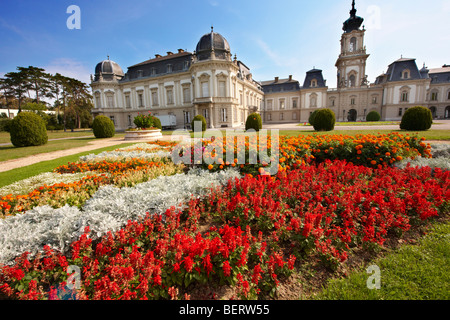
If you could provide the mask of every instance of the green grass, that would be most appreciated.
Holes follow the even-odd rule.
[[[104,151],[109,151],[128,146],[135,144],[136,143],[123,143],[117,145],[93,150],[59,158],[58,159],[40,162],[36,164],[31,165],[11,170],[4,172],[0,172],[0,187],[2,187],[10,184],[42,173],[51,171],[58,166],[67,164],[69,162],[73,162],[77,161],[80,156],[87,155],[92,153],[96,154],[100,153]]]
[[[405,245],[384,257],[377,259],[371,263],[380,267],[380,289],[367,289],[367,282],[371,283],[372,273],[367,273],[365,268],[356,272],[351,273],[346,279],[331,280],[323,291],[317,295],[314,299],[337,300],[450,300],[450,273],[448,268],[450,264],[450,222],[444,223],[434,223],[429,233],[418,241],[418,245]]]
[[[49,140],[52,139],[56,139],[72,137],[78,137],[93,136],[93,133],[91,129],[78,129],[72,133],[69,129],[66,133],[62,130],[56,131],[49,131],[47,132]],[[7,132],[0,132],[0,144],[11,143],[10,138],[10,134]]]

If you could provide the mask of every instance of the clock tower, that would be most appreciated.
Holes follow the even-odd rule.
[[[355,1],[353,0],[352,5],[352,9],[350,12],[350,18],[345,21],[343,25],[343,32],[341,39],[341,52],[336,63],[337,71],[337,84],[339,89],[350,88],[359,88],[368,84],[367,77],[365,73],[366,69],[366,61],[369,56],[366,52],[366,49],[364,43],[364,37],[365,31],[364,27],[360,29],[364,19],[360,17],[356,16]]]

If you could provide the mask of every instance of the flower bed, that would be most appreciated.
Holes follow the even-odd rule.
[[[392,165],[413,157],[429,158],[431,147],[418,138],[394,134],[378,136],[305,136],[280,138],[280,170],[276,176],[257,176],[264,163],[238,165],[234,160],[240,149],[258,145],[258,139],[235,143],[233,157],[211,167],[205,164],[193,165],[189,173],[167,176],[160,170],[148,182],[136,183],[145,169],[175,166],[166,158],[147,158],[144,153],[159,151],[203,152],[204,148],[220,141],[204,141],[185,150],[174,149],[176,143],[155,142],[133,146],[114,153],[88,157],[79,162],[60,167],[55,171],[71,173],[92,170],[110,181],[96,190],[82,205],[54,208],[39,205],[21,214],[0,220],[0,263],[5,263],[0,272],[0,291],[9,299],[58,299],[68,280],[68,266],[75,265],[82,269],[80,290],[67,292],[73,299],[188,299],[194,286],[229,286],[232,298],[245,299],[273,297],[280,282],[296,271],[297,263],[318,256],[325,267],[334,269],[344,263],[353,250],[369,250],[383,245],[389,235],[402,233],[414,226],[423,225],[431,218],[448,213],[450,204],[450,171],[415,167],[397,168]],[[143,154],[142,158],[128,158],[126,152]],[[22,201],[30,202],[33,195]],[[271,149],[270,138],[266,148]]]

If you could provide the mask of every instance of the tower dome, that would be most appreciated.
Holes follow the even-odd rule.
[[[196,47],[196,53],[198,60],[206,60],[211,58],[211,54],[214,50],[214,57],[217,59],[222,59],[226,60],[230,52],[230,47],[228,41],[220,34],[213,31],[213,27],[211,27],[211,33],[206,34],[202,36],[198,43]]]
[[[102,61],[96,65],[95,70],[95,81],[99,81],[101,76],[103,81],[107,81],[120,80],[124,77],[124,73],[121,67],[115,62],[111,60],[110,61],[108,56],[108,59]]]
[[[353,0],[352,3],[352,9],[350,12],[350,18],[345,21],[343,25],[343,30],[347,33],[349,33],[355,30],[359,30],[359,29],[362,24],[364,20],[364,19],[356,15],[357,10],[355,8],[355,1]]]

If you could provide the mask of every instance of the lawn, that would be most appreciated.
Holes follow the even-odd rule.
[[[390,253],[369,263],[379,267],[380,283],[379,289],[368,289],[367,282],[371,287],[373,270],[369,273],[366,266],[357,271],[350,273],[346,278],[330,280],[325,289],[314,297],[315,299],[336,300],[450,300],[450,275],[448,268],[450,261],[450,224],[448,220],[444,223],[434,223],[427,234],[415,244],[404,245]]]
[[[128,146],[133,144],[131,143],[125,143],[114,146],[93,150],[64,157],[59,158],[54,160],[46,161],[24,167],[19,168],[4,172],[0,172],[0,187],[2,187],[10,184],[39,174],[44,172],[48,172],[52,171],[55,167],[66,164],[69,162],[73,162],[78,160],[80,156],[91,154],[91,153],[96,154],[100,153],[104,151],[109,151],[114,150],[118,148]]]
[[[53,131],[49,131],[47,132],[49,140],[54,139],[66,138],[73,137],[82,137],[93,136],[93,133],[91,129],[80,129],[73,132],[69,130],[65,132],[63,130]],[[11,143],[10,138],[10,134],[7,132],[0,132],[0,144]]]

